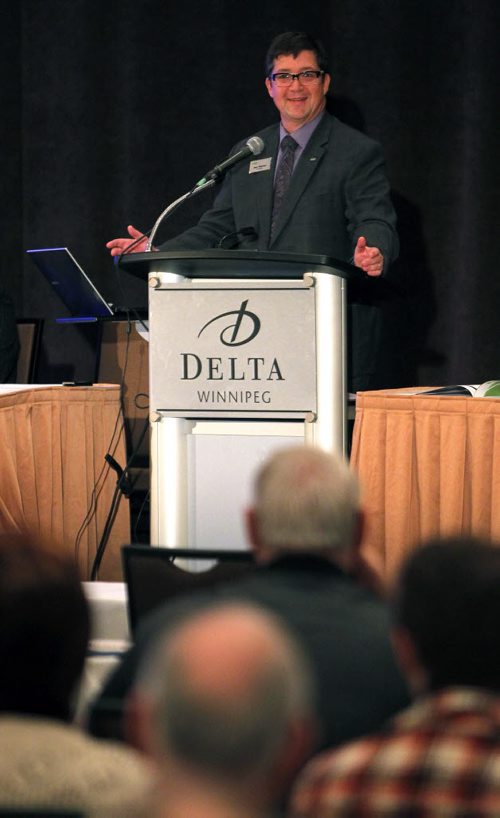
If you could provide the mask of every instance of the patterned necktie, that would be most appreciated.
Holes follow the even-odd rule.
[[[280,145],[282,153],[281,158],[276,174],[274,189],[274,194],[271,224],[271,240],[276,230],[276,225],[283,200],[290,183],[294,164],[294,153],[299,144],[288,134],[282,140]]]

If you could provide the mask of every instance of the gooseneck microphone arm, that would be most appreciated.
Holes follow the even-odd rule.
[[[216,183],[216,179],[208,179],[203,185],[197,184],[196,186],[167,206],[157,219],[150,233],[146,247],[146,251],[149,252],[153,249],[153,241],[157,231],[164,219],[186,200],[196,195],[206,188],[214,186]]]
[[[160,215],[156,221],[150,233],[146,248],[149,253],[153,248],[153,241],[156,233],[162,221],[176,209],[181,204],[186,200],[196,195],[203,190],[214,185],[220,181],[228,170],[236,164],[246,158],[252,155],[256,156],[260,154],[264,147],[264,143],[262,139],[256,135],[248,139],[244,147],[239,151],[212,169],[201,179],[196,184],[193,188],[170,204]]]

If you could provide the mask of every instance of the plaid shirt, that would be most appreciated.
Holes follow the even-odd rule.
[[[394,816],[409,818],[479,818],[500,816],[500,696],[469,688],[449,688],[418,701],[389,722],[384,731],[344,746],[338,750],[321,754],[310,762],[299,779],[292,797],[292,818],[333,818],[337,816],[363,818]]]

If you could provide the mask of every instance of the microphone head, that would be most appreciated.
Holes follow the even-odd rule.
[[[263,151],[264,147],[264,142],[259,136],[253,136],[247,140],[246,144],[250,150],[253,155],[259,155]]]

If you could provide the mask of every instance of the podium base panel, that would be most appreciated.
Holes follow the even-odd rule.
[[[303,445],[305,441],[304,422],[252,422],[212,421],[192,422],[176,419],[164,418],[152,427],[151,544],[163,547],[234,550],[247,550],[248,544],[244,524],[244,510],[250,503],[255,472],[274,450],[292,445]],[[169,443],[174,438],[178,441],[179,435],[184,444],[172,447]],[[184,495],[184,503],[178,492]]]

